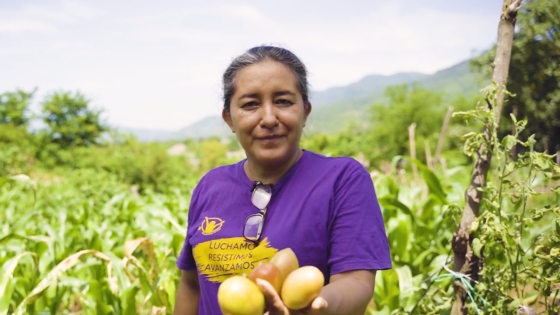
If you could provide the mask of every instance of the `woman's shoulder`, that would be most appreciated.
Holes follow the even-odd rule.
[[[338,174],[348,175],[351,176],[355,174],[369,174],[368,170],[357,160],[350,156],[330,156],[312,151],[305,150],[308,157],[307,160],[307,167],[315,169],[319,172],[334,172]]]
[[[217,183],[232,180],[238,176],[238,170],[240,162],[230,164],[226,164],[222,165],[212,168],[204,173],[201,177],[198,183],[199,185],[204,184],[209,184],[213,185]]]

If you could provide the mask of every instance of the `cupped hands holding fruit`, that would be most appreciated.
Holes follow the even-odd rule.
[[[280,251],[268,262],[259,264],[251,273],[248,278],[241,276],[235,276],[223,282],[218,292],[218,300],[223,313],[227,315],[255,315],[259,314],[274,315],[319,314],[328,307],[327,301],[319,295],[324,285],[324,277],[321,271],[313,266],[306,266],[300,267],[295,253],[289,248]]]
[[[282,299],[280,294],[278,294],[270,283],[261,279],[257,279],[256,282],[264,296],[266,309],[265,315],[296,315],[300,314],[315,315],[323,314],[323,311],[329,306],[326,300],[319,296],[312,298],[310,304],[300,309],[295,310],[288,307]]]

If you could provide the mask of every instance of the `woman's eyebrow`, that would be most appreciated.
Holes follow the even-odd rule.
[[[237,99],[250,98],[256,98],[258,97],[258,93],[247,93],[242,95]]]
[[[297,95],[293,92],[288,90],[282,90],[274,93],[274,97],[282,96],[287,95],[291,96],[295,96]],[[260,93],[247,93],[242,95],[237,99],[250,98],[258,98],[259,94]]]
[[[286,95],[295,96],[296,94],[292,92],[287,90],[282,90],[284,91],[279,91],[274,93],[275,96],[282,96]]]

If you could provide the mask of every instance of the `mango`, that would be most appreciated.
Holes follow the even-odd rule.
[[[218,289],[217,297],[220,308],[224,315],[263,315],[265,308],[265,298],[259,287],[251,280],[243,276],[232,276],[221,283]]]
[[[281,282],[283,283],[289,274],[295,270],[299,268],[299,262],[296,255],[291,248],[286,248],[279,251],[271,258],[270,263],[274,264],[280,270],[281,276]]]
[[[274,287],[275,291],[279,294],[282,286],[282,278],[280,270],[277,266],[268,262],[264,262],[266,263],[261,263],[253,270],[249,276],[249,278],[256,283],[256,279],[259,278],[268,282]]]
[[[324,285],[324,277],[322,272],[315,266],[304,266],[291,272],[284,281],[281,290],[281,297],[285,305],[292,310],[299,310],[308,307],[314,299],[318,297]]]

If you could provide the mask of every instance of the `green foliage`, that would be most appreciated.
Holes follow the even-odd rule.
[[[509,122],[509,117],[512,113],[517,117],[527,119],[529,125],[522,131],[522,136],[527,138],[534,133],[537,141],[535,148],[541,151],[546,150],[550,153],[560,151],[560,86],[560,12],[557,0],[529,0],[524,2],[522,9],[518,12],[517,29],[513,45],[512,56],[507,84],[508,88],[515,96],[508,99],[504,106],[502,118]],[[491,66],[495,55],[495,48],[472,60],[473,69],[483,73],[490,74],[492,70]],[[502,137],[511,132],[514,127],[511,123],[501,124],[500,133]],[[520,150],[526,150],[521,146],[517,146]]]
[[[219,165],[236,162],[243,157],[241,148],[234,138],[225,141],[217,138],[164,143],[142,143],[133,138],[109,132],[99,119],[100,112],[90,108],[89,103],[82,94],[54,93],[42,103],[48,129],[30,135],[22,124],[0,123],[0,310],[1,314],[172,314],[179,274],[175,262],[183,243],[190,194],[202,174]],[[535,134],[526,136],[531,120],[512,118],[513,134],[498,133],[494,111],[472,97],[461,95],[452,98],[417,86],[400,85],[386,89],[386,102],[373,105],[369,122],[357,121],[339,133],[304,135],[303,148],[329,155],[355,156],[371,171],[387,229],[394,269],[377,273],[375,293],[369,313],[375,314],[449,314],[454,297],[452,281],[465,277],[450,271],[452,237],[461,217],[465,194],[472,172],[470,163],[481,145],[492,151],[495,157],[484,192],[480,217],[471,228],[474,249],[484,262],[480,277],[471,290],[470,313],[499,314],[513,313],[518,305],[531,305],[537,312],[558,312],[560,256],[560,168],[553,163],[554,156],[539,152]],[[443,144],[443,162],[427,165],[426,143],[433,155],[446,112],[450,106],[455,110]],[[416,123],[415,135],[417,159],[410,158],[408,127]],[[487,102],[494,102],[496,86],[484,89]],[[481,126],[489,124],[494,127],[490,140],[483,136]],[[513,146],[525,148],[521,154],[511,157]],[[418,170],[419,176],[413,176],[412,167]]]
[[[37,198],[35,202],[29,198],[29,188],[16,182],[5,183],[0,189],[0,205],[3,210],[0,214],[0,292],[0,314],[142,314],[171,314],[179,274],[174,263],[182,244],[190,189],[186,189],[165,195],[151,194],[136,196],[114,178],[103,173],[79,170],[64,174],[57,178],[44,178],[37,183]]]
[[[43,121],[47,124],[48,128],[46,137],[49,143],[57,144],[62,148],[66,148],[80,146],[88,146],[97,144],[99,139],[103,132],[107,131],[108,127],[104,125],[100,118],[101,111],[90,108],[90,101],[78,92],[74,94],[67,92],[56,92],[46,98],[42,104]]]
[[[393,144],[390,146],[383,146],[381,150],[377,150],[373,154],[374,159],[384,157],[392,157],[398,155],[406,155],[409,151],[409,140],[408,127],[415,122],[416,125],[415,132],[418,149],[423,153],[424,139],[433,142],[437,141],[437,137],[443,121],[442,108],[442,99],[440,95],[434,92],[419,88],[411,89],[406,85],[391,87],[386,90],[386,95],[389,104],[375,104],[372,108],[372,128],[370,132],[371,143],[379,143],[383,142]]]
[[[86,169],[101,173],[106,173],[114,177],[119,181],[135,187],[140,192],[151,190],[159,192],[164,192],[184,184],[185,180],[200,173],[187,156],[172,156],[166,153],[167,146],[158,143],[148,144],[141,144],[131,139],[126,142],[118,144],[107,144],[95,147],[82,147],[67,150],[61,149],[56,144],[48,144],[39,154],[39,163],[42,168],[53,169],[63,173],[69,170]]]
[[[25,129],[28,125],[29,119],[28,113],[29,109],[29,102],[35,92],[27,92],[18,89],[16,92],[6,92],[0,95],[0,125],[8,124]]]
[[[33,148],[31,147],[24,147],[16,145],[16,144],[0,142],[0,176],[5,176],[14,175],[22,173],[27,173],[31,171],[34,167],[35,162]]]
[[[450,106],[455,110],[465,110],[472,107],[478,100],[473,96],[459,95],[445,103],[443,94],[431,91],[418,86],[399,85],[387,88],[385,94],[387,99],[385,103],[378,103],[371,106],[370,121],[367,125],[355,123],[349,124],[346,129],[336,134],[319,133],[304,137],[302,143],[303,147],[330,155],[358,156],[363,153],[368,164],[375,168],[380,168],[386,163],[399,155],[410,155],[409,133],[408,129],[411,124],[416,124],[415,131],[416,157],[423,162],[427,164],[427,156],[434,156],[446,112]],[[473,128],[478,128],[481,124],[471,119],[452,119],[447,130],[442,149],[442,156],[450,161],[449,165],[463,165],[471,161],[457,150],[462,146],[461,135]],[[426,152],[427,146],[431,152]]]
[[[376,189],[386,223],[394,267],[393,270],[381,272],[376,279],[376,288],[374,298],[375,303],[379,307],[371,314],[389,314],[399,310],[416,314],[414,310],[418,310],[418,304],[430,284],[426,280],[441,269],[442,265],[448,263],[452,234],[460,218],[460,209],[454,204],[465,189],[464,183],[455,182],[455,176],[465,176],[466,168],[460,168],[447,171],[438,176],[419,161],[411,160],[418,167],[425,180],[420,183],[410,183],[408,179],[385,175],[379,175],[375,180]],[[430,303],[445,305],[451,298],[445,296],[436,296]],[[444,292],[450,292],[448,288],[438,290]],[[453,185],[444,184],[452,181]]]
[[[223,144],[217,139],[211,139],[202,142],[200,148],[200,155],[201,159],[200,161],[202,169],[210,169],[218,166],[225,163],[226,161],[225,159],[227,150],[227,146]]]
[[[481,132],[470,132],[464,136],[464,154],[474,155],[482,145],[492,151],[496,165],[491,167],[487,184],[483,188],[483,201],[480,215],[471,227],[472,243],[476,255],[482,258],[482,270],[477,281],[472,281],[463,275],[452,271],[448,265],[453,261],[450,250],[453,233],[459,223],[464,202],[463,195],[468,186],[469,168],[461,167],[433,172],[419,162],[412,160],[422,174],[423,182],[412,184],[402,176],[398,181],[382,174],[376,181],[376,186],[387,225],[395,269],[381,274],[377,280],[374,300],[377,307],[371,314],[450,314],[454,294],[452,284],[453,279],[463,279],[469,293],[469,314],[511,314],[516,312],[519,305],[532,307],[535,311],[550,314],[560,311],[558,303],[560,275],[560,253],[557,249],[560,243],[560,167],[554,163],[553,156],[535,151],[534,147],[535,141],[534,136],[523,141],[520,136],[528,121],[511,117],[516,128],[514,134],[501,138],[497,136],[496,119],[493,109],[484,103],[472,110],[456,112],[455,116],[479,122],[495,130],[488,140]],[[484,90],[486,101],[494,105],[497,87],[493,85]],[[526,147],[528,151],[513,159],[509,151],[516,144]]]
[[[6,92],[0,95],[0,176],[6,176],[29,172],[33,167],[35,161],[34,157],[35,153],[34,137],[28,133],[27,128],[29,121],[29,103],[34,92],[29,93],[21,90],[13,92]]]
[[[554,251],[560,243],[560,207],[558,201],[558,196],[551,198],[553,193],[559,189],[560,167],[555,164],[552,155],[535,151],[535,138],[534,134],[524,140],[520,137],[527,124],[526,120],[519,120],[511,114],[512,123],[515,127],[514,133],[500,139],[497,135],[497,128],[494,110],[483,105],[475,110],[456,114],[470,116],[484,121],[493,131],[489,139],[478,133],[471,133],[467,138],[464,149],[468,153],[472,153],[481,145],[491,150],[496,164],[483,191],[483,206],[480,214],[470,230],[476,254],[483,259],[484,266],[480,274],[481,278],[475,287],[492,307],[486,310],[486,314],[503,314],[515,311],[517,306],[530,304],[538,310],[545,310],[547,314],[560,311],[560,307],[551,302],[560,292],[559,288],[554,289],[555,285],[560,282],[559,266],[552,266],[559,262]],[[493,85],[486,90],[486,98],[490,104],[495,104],[497,86]],[[512,159],[510,151],[517,144],[528,150]]]

